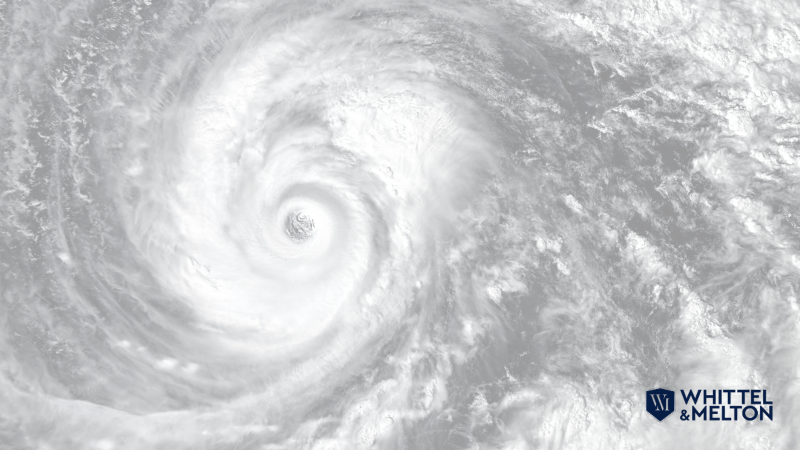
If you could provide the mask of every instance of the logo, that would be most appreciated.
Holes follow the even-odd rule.
[[[747,421],[757,420],[762,421],[766,419],[773,421],[773,402],[768,400],[767,390],[737,389],[704,390],[688,391],[681,390],[683,401],[687,408],[691,407],[691,413],[686,409],[681,411],[680,420],[685,421],[694,421],[698,420],[709,421],[737,421],[741,418]],[[698,409],[699,404],[702,399],[702,407]]]
[[[680,390],[683,408],[680,412],[680,421],[758,421],[773,420],[773,402],[769,400],[767,389],[700,389],[698,390]],[[675,410],[675,391],[663,389],[646,390],[646,410],[659,421],[663,421],[667,417]]]
[[[668,416],[674,411],[675,401],[674,391],[663,389],[655,389],[646,392],[646,410],[658,420],[661,421]]]

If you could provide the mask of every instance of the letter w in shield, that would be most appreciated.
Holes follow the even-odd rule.
[[[646,392],[646,410],[657,419],[661,421],[674,411],[674,391],[663,389],[655,389]]]

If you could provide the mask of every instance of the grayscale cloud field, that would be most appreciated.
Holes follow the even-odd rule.
[[[0,450],[221,449],[800,449],[800,5],[795,1],[487,1],[0,0]],[[719,390],[720,411],[745,415],[734,420],[695,417],[683,391]],[[763,396],[761,404],[744,394],[735,408],[720,390],[747,390]],[[746,405],[768,410],[772,417],[747,418]]]

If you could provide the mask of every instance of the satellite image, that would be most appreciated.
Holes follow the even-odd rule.
[[[795,0],[398,0],[0,0],[0,450],[251,450],[800,449],[800,4]]]

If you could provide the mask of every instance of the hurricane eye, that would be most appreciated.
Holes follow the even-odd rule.
[[[287,217],[285,230],[288,236],[294,241],[301,242],[308,240],[315,234],[315,224],[313,218],[304,211],[297,211],[292,213]]]

